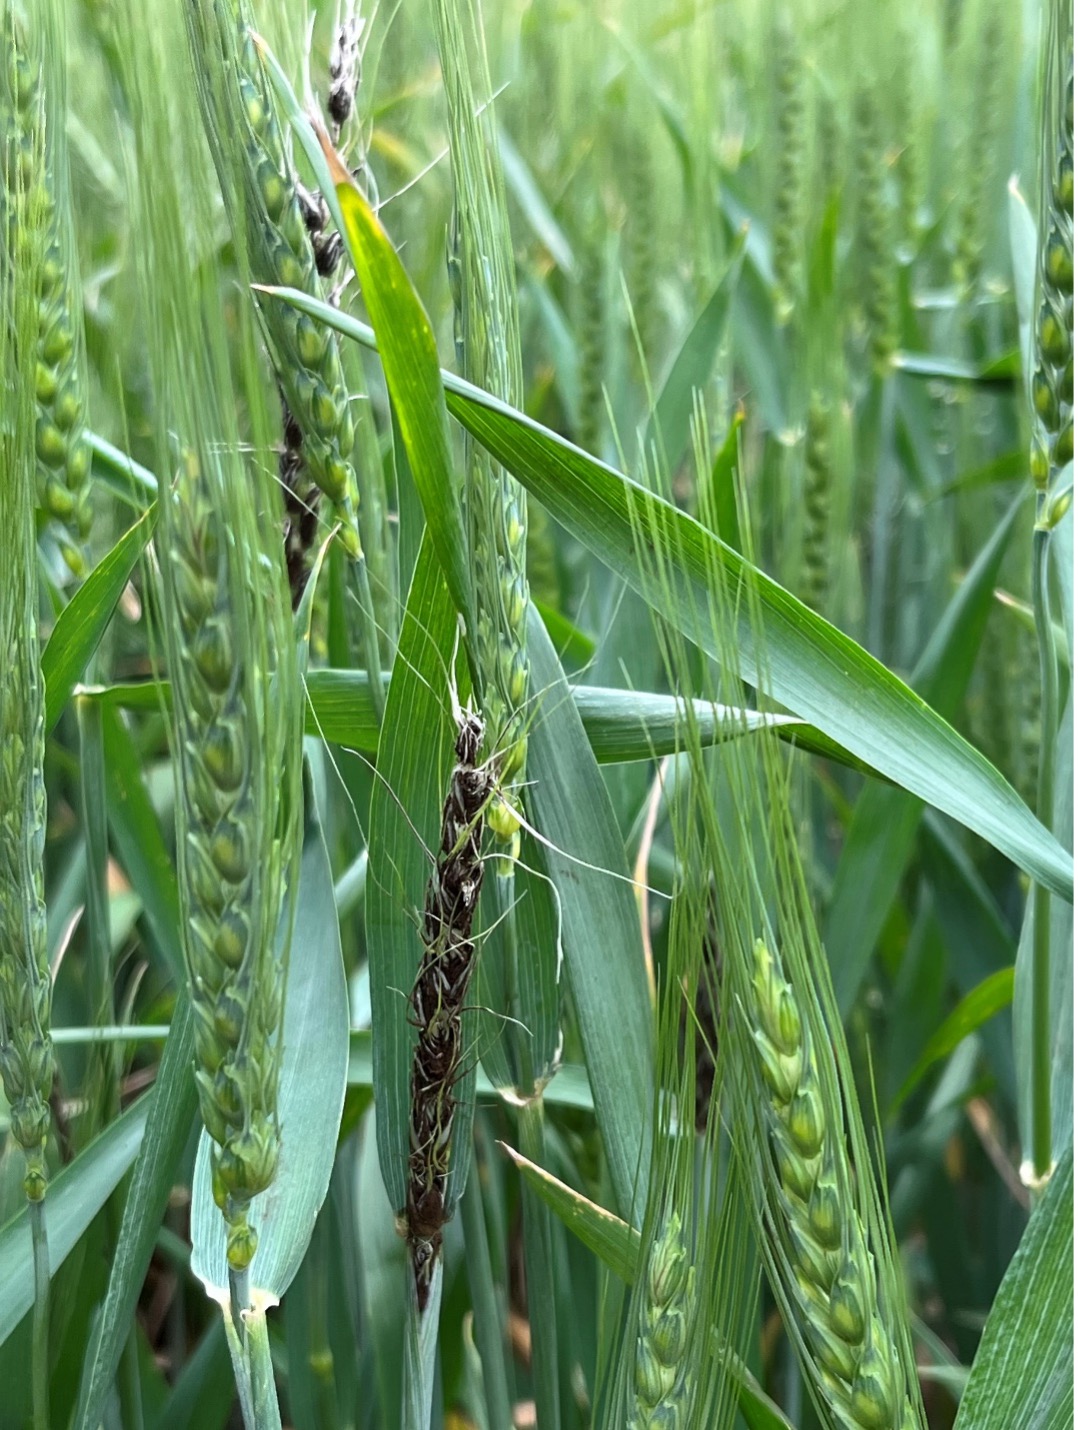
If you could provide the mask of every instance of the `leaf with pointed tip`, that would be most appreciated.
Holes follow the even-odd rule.
[[[732,606],[750,574],[757,590],[771,695],[881,775],[961,822],[1067,901],[1073,898],[1073,860],[1000,773],[905,683],[862,648],[709,533],[690,516],[512,408],[451,374],[441,373],[450,413],[574,535],[659,611],[711,654],[718,654],[710,623],[715,581],[728,586]],[[376,347],[372,329],[294,290],[273,289],[274,295],[370,347]],[[738,614],[742,674],[751,684],[759,678],[750,618],[743,602]]]
[[[1073,1422],[1073,1149],[1068,1149],[1038,1202],[993,1303],[959,1408],[956,1430],[1067,1430]]]
[[[52,731],[100,641],[132,573],[154,530],[157,509],[155,504],[143,514],[96,566],[59,616],[40,658],[46,688],[45,734]]]

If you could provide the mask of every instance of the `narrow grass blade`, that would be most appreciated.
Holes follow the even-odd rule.
[[[1011,1003],[1014,989],[1014,968],[1007,968],[992,974],[961,1000],[929,1041],[895,1098],[891,1110],[892,1116],[919,1083],[927,1071],[938,1061],[947,1056],[964,1040]]]
[[[1010,1430],[1019,1425],[1025,1430],[1066,1430],[1073,1422],[1073,1151],[1069,1149],[1033,1214],[994,1301],[960,1406],[954,1430]]]
[[[602,1261],[605,1266],[627,1284],[631,1284],[635,1276],[640,1246],[640,1232],[620,1218],[593,1202],[505,1143],[499,1143],[502,1149],[518,1168],[528,1184],[567,1228]]]
[[[157,509],[154,505],[135,523],[97,565],[59,617],[41,657],[42,669],[46,685],[45,734],[53,730],[100,641],[122,594],[154,530]]]

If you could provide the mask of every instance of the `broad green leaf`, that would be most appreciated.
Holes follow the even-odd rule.
[[[153,532],[156,516],[156,505],[143,514],[98,564],[59,616],[41,658],[42,670],[46,685],[46,735],[52,731],[100,641],[123,591]]]
[[[468,1281],[474,1316],[474,1333],[489,1424],[510,1425],[512,1421],[507,1370],[508,1339],[499,1291],[494,1278],[490,1244],[484,1212],[484,1188],[478,1161],[473,1158],[471,1170],[460,1205]],[[529,1319],[539,1312],[533,1297],[533,1283],[529,1280]]]
[[[147,1114],[146,1129],[127,1191],[120,1229],[110,1267],[108,1288],[84,1362],[76,1430],[95,1430],[101,1422],[127,1340],[158,1233],[174,1185],[176,1169],[197,1113],[197,1094],[192,1072],[194,1052],[193,1022],[188,1001],[183,998],[174,1016],[152,1091],[146,1094]]]
[[[309,782],[305,781],[305,828],[285,993],[283,1051],[278,1101],[281,1142],[279,1165],[273,1185],[252,1200],[250,1218],[260,1237],[251,1272],[252,1304],[273,1305],[283,1296],[303,1260],[332,1172],[346,1084],[348,1041],[348,1003],[331,870]],[[211,1193],[209,1139],[204,1130],[199,1145],[192,1191],[192,1269],[215,1300],[228,1302],[228,1276],[225,1221]],[[286,905],[277,939],[288,938],[290,910]]]
[[[891,671],[762,573],[755,572],[769,689],[775,698],[881,774],[960,821],[1065,898],[1072,898],[1073,862],[996,769]],[[450,411],[576,535],[652,604],[713,655],[719,654],[710,621],[712,582],[725,581],[733,597],[752,568],[686,514],[490,398],[448,392]],[[742,603],[737,616],[742,675],[753,684],[759,677],[750,618]],[[639,541],[647,548],[645,561],[640,559]]]
[[[387,384],[431,535],[456,606],[470,626],[472,584],[467,563],[468,549],[450,443],[436,344],[426,314],[392,243],[347,171],[338,176],[337,196],[343,211],[348,248],[376,335]]]
[[[362,1288],[364,1323],[373,1352],[375,1380],[381,1404],[383,1423],[398,1424],[404,1360],[404,1299],[411,1272],[406,1246],[394,1227],[397,1208],[389,1202],[379,1171],[376,1129],[376,1110],[372,1108],[363,1123],[357,1172],[358,1191],[354,1234],[363,1252]]]
[[[111,1124],[49,1182],[46,1210],[50,1273],[53,1277],[118,1185],[137,1154],[150,1110],[150,1097],[146,1094]],[[33,1283],[31,1234],[25,1206],[0,1229],[0,1344],[8,1337],[33,1304]]]
[[[1067,1430],[1073,1423],[1073,1151],[1069,1148],[1035,1208],[990,1311],[960,1406],[954,1430]]]
[[[895,1098],[891,1109],[892,1113],[903,1103],[933,1064],[951,1053],[958,1044],[1011,1003],[1014,989],[1014,967],[993,973],[961,1000],[929,1041]]]
[[[924,804],[903,791],[868,783],[857,801],[836,872],[822,937],[831,965],[836,1000],[843,1017],[849,1011],[899,885],[915,842]],[[1020,496],[1011,506],[951,600],[913,674],[912,683],[942,716],[953,719],[958,712],[982,642],[992,605],[995,582],[1023,501]]]
[[[575,626],[567,617],[536,599],[535,604],[563,663],[567,662],[575,668],[587,665],[595,656],[596,644],[593,639]]]
[[[716,580],[730,586],[732,597],[751,572],[758,593],[767,659],[768,686],[772,696],[880,774],[964,824],[1064,898],[1073,898],[1073,861],[997,770],[911,689],[872,656],[711,535],[692,518],[542,426],[453,375],[442,372],[450,412],[578,538],[662,614],[670,618],[712,655],[718,654],[711,629],[711,587]],[[279,289],[276,295],[368,346],[375,347],[372,330],[295,291]],[[742,609],[738,629],[742,676],[752,684],[759,678],[750,620]]]
[[[542,866],[539,847],[526,829],[521,832],[520,860],[509,880],[494,877],[485,885],[491,897],[492,912],[482,933],[482,954],[478,967],[477,1001],[483,1013],[478,1044],[484,1068],[498,1087],[523,1099],[539,1094],[554,1072],[561,1047],[560,969],[561,961],[560,932],[554,890],[536,871]]]
[[[594,1106],[586,1069],[572,1064],[562,1064],[544,1090],[544,1103],[591,1112]],[[374,1087],[372,1033],[366,1030],[353,1030],[350,1038],[349,1085],[359,1087]],[[486,1101],[501,1101],[501,1091],[480,1068],[476,1080],[476,1095]]]
[[[663,469],[672,474],[679,467],[689,445],[694,394],[704,389],[726,332],[732,299],[739,279],[745,243],[743,234],[735,245],[726,270],[683,343],[676,356],[648,421],[644,439],[644,452],[650,457],[653,445],[657,445]]]
[[[618,1209],[627,1216],[642,1216],[650,1156],[653,1022],[635,901],[631,890],[623,844],[604,785],[542,621],[532,609],[527,630],[533,690],[543,692],[529,742],[529,812],[543,840],[544,864],[558,894],[565,965]]]

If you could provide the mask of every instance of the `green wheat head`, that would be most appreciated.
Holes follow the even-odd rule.
[[[43,864],[46,816],[44,775],[44,686],[39,659],[34,496],[36,477],[35,431],[39,420],[32,368],[23,355],[35,352],[40,333],[36,298],[43,255],[38,238],[49,202],[39,180],[44,159],[42,126],[30,130],[8,129],[0,141],[10,209],[5,209],[8,260],[0,264],[0,529],[4,534],[4,556],[0,566],[0,814],[0,1075],[10,1110],[12,1135],[26,1156],[25,1191],[30,1200],[41,1200],[46,1188],[45,1145],[50,1123],[49,1099],[54,1072],[50,1034],[51,983],[47,949]],[[4,32],[5,81],[20,72],[8,12]]]
[[[129,80],[137,123],[140,290],[152,343],[152,375],[158,411],[158,470],[173,477],[161,494],[156,547],[162,605],[161,638],[172,689],[172,740],[182,938],[194,1017],[197,1085],[204,1124],[212,1139],[213,1193],[228,1223],[228,1263],[238,1272],[249,1266],[258,1242],[248,1216],[251,1200],[274,1180],[279,1150],[277,1103],[288,937],[279,937],[285,893],[295,873],[299,847],[301,699],[281,536],[281,512],[266,395],[260,385],[249,306],[241,304],[234,332],[228,334],[221,316],[222,272],[215,262],[196,263],[192,244],[212,228],[213,196],[205,166],[199,163],[198,118],[190,94],[160,97],[145,78],[161,64],[161,46],[176,35],[145,38],[135,51]],[[238,379],[249,429],[240,434],[233,384]]]
[[[89,480],[91,459],[85,436],[86,379],[81,296],[74,247],[67,168],[63,26],[47,5],[25,14],[9,0],[0,7],[4,60],[0,84],[0,124],[10,141],[0,180],[0,219],[6,231],[3,253],[9,255],[30,247],[35,250],[34,281],[37,294],[37,331],[32,351],[36,415],[35,438],[37,503],[45,518],[53,522],[65,560],[78,576],[85,572],[85,561],[78,544],[89,534],[92,517]]]
[[[234,243],[245,259],[241,266],[255,283],[293,287],[321,298],[314,252],[297,193],[297,177],[284,124],[254,36],[246,6],[233,0],[199,0],[186,8],[189,40],[206,135],[228,209]],[[330,502],[341,525],[342,542],[353,557],[360,553],[356,511],[360,497],[351,457],[355,433],[336,335],[279,301],[258,305],[277,379],[288,408],[302,431],[304,464],[311,477]]]
[[[1031,454],[1031,468],[1036,485],[1043,490],[1050,485],[1056,473],[1073,457],[1073,300],[1074,296],[1073,227],[1073,17],[1069,5],[1054,3],[1049,10],[1042,120],[1040,244],[1037,281],[1038,303],[1034,324],[1034,367],[1031,383],[1034,431]]]
[[[480,98],[491,93],[481,26],[471,0],[454,5],[438,0],[437,11],[439,46],[452,135],[451,152],[455,197],[449,245],[449,268],[459,355],[465,377],[517,406],[522,399],[522,378],[514,264],[496,138],[488,111],[479,110]],[[527,506],[521,486],[472,442],[467,443],[466,511],[476,575],[477,611],[477,657],[488,735],[499,751],[499,775],[504,786],[523,779],[527,752],[525,709],[528,691],[526,628],[529,594],[527,572]],[[519,821],[508,801],[491,809],[487,822],[500,839],[514,840]]]

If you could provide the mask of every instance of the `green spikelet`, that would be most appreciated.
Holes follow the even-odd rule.
[[[641,1309],[637,1338],[633,1412],[629,1424],[630,1430],[676,1430],[684,1423],[688,1370],[686,1360],[695,1296],[695,1272],[683,1240],[680,1216],[674,1211],[668,1218],[661,1236],[654,1242],[648,1256],[646,1290]]]
[[[801,571],[801,599],[814,610],[822,612],[829,584],[829,537],[831,510],[832,478],[828,408],[818,393],[814,393],[809,406],[806,436]]]
[[[530,588],[535,599],[554,609],[560,605],[560,585],[554,529],[544,507],[528,495],[527,569]]]
[[[197,0],[185,9],[206,134],[229,209],[236,247],[245,251],[252,281],[268,285],[290,286],[321,298],[315,255],[297,191],[297,178],[273,91],[247,21],[246,6],[225,0]],[[288,408],[303,434],[303,458],[310,477],[327,497],[341,526],[341,539],[352,556],[361,554],[357,522],[358,486],[351,460],[354,429],[336,335],[279,301],[259,306],[276,374]]]
[[[583,236],[580,278],[577,292],[578,302],[577,344],[579,377],[578,408],[576,440],[581,447],[590,452],[597,451],[604,418],[604,396],[603,392],[605,339],[603,236],[601,223],[596,218]]]
[[[40,249],[32,242],[13,245],[14,264],[0,265],[0,370],[7,378],[0,387],[0,529],[4,534],[4,555],[0,565],[0,807],[0,1074],[10,1109],[12,1135],[26,1156],[24,1187],[29,1200],[40,1201],[46,1189],[45,1144],[50,1122],[49,1097],[54,1076],[50,1031],[51,984],[48,966],[43,871],[46,812],[44,777],[44,686],[39,662],[34,511],[36,401],[31,382],[11,380],[19,372],[18,353],[32,346],[38,331],[35,295]],[[17,172],[11,190],[19,213],[35,191],[40,199],[40,129],[28,147],[16,130],[2,137],[9,158],[28,156],[25,190]]]
[[[825,1073],[806,1020],[802,1018],[794,988],[786,982],[780,960],[761,939],[756,941],[748,1013],[777,1188],[775,1218],[783,1249],[776,1256],[787,1294],[814,1367],[818,1393],[840,1424],[858,1430],[904,1430],[919,1423],[906,1390],[889,1320],[882,1313],[883,1302],[865,1227],[852,1199],[841,1128],[834,1126],[825,1109],[837,1104],[837,1092],[829,1096],[820,1082]]]
[[[973,293],[979,279],[986,237],[985,215],[994,209],[988,191],[996,160],[995,148],[999,134],[1004,89],[1006,34],[1003,5],[997,0],[987,0],[987,14],[978,14],[978,31],[975,44],[976,62],[971,76],[974,101],[971,108],[968,140],[957,180],[959,199],[954,266],[954,279],[960,295],[966,299]]]
[[[67,177],[62,47],[57,33],[44,34],[47,17],[33,33],[9,3],[1,8],[5,60],[0,102],[0,120],[13,141],[3,173],[3,194],[0,205],[8,235],[5,252],[17,252],[23,245],[34,248],[38,315],[33,368],[37,414],[35,435],[38,507],[57,527],[62,554],[76,576],[84,573],[85,561],[78,544],[89,535],[92,518],[90,487],[91,452],[85,438],[85,368],[81,296],[75,259]]]
[[[802,282],[802,247],[803,239],[807,124],[802,67],[795,33],[788,13],[783,10],[778,19],[774,34],[776,99],[777,155],[773,242],[776,315],[781,325],[792,317]]]
[[[904,261],[912,261],[917,250],[921,229],[921,210],[924,183],[922,147],[918,126],[919,92],[920,77],[917,65],[917,48],[913,33],[908,24],[902,24],[897,37],[899,66],[896,123],[898,149],[895,167],[899,199],[899,251]]]
[[[818,190],[825,202],[841,184],[843,175],[844,137],[837,98],[828,87],[821,85],[817,98],[815,113],[816,125],[816,161],[815,168]]]
[[[479,14],[470,2],[450,7],[446,0],[439,0],[437,11],[439,47],[449,113],[455,204],[449,246],[449,264],[460,358],[467,378],[519,406],[523,387],[513,259],[502,177],[488,111],[480,109],[464,37],[470,37],[473,64],[482,94],[491,91]],[[499,779],[506,786],[523,778],[527,753],[526,710],[528,679],[526,628],[529,593],[527,574],[527,507],[522,487],[473,443],[468,444],[466,503],[477,594],[477,661],[488,737],[497,751]],[[507,799],[493,805],[486,820],[499,840],[515,840],[520,821]]]
[[[1037,488],[1047,490],[1059,470],[1073,457],[1073,287],[1073,52],[1072,13],[1069,6],[1054,4],[1047,48],[1042,131],[1040,246],[1037,283],[1038,301],[1033,327],[1034,368],[1031,380],[1033,419],[1031,470]]]
[[[656,296],[658,275],[656,190],[656,173],[645,135],[639,130],[632,134],[627,161],[627,285],[640,347],[646,361],[654,361],[657,309]]]
[[[878,103],[873,90],[865,87],[858,93],[855,111],[855,129],[856,141],[855,176],[858,194],[858,238],[861,299],[874,366],[882,374],[889,366],[896,346],[894,273],[890,235],[890,216],[884,186],[884,160],[880,143]]]

